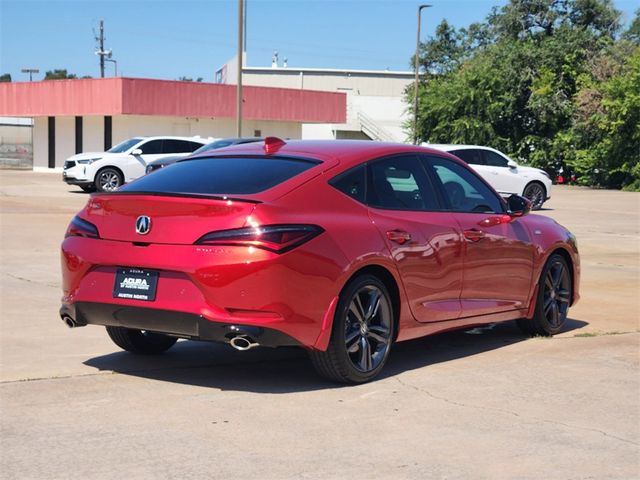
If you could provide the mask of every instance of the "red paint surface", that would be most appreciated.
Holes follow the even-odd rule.
[[[235,118],[236,87],[231,85],[189,82],[126,78],[107,78],[103,79],[83,79],[28,82],[0,83],[0,116],[73,116],[96,115],[142,115],[220,118]],[[346,95],[342,93],[276,88],[245,86],[243,90],[243,118],[255,120],[287,121],[313,123],[346,123]]]
[[[505,224],[491,219],[496,214],[472,213],[388,211],[366,207],[327,184],[330,179],[360,163],[388,155],[411,152],[443,156],[464,165],[452,155],[412,146],[350,141],[324,142],[290,141],[280,147],[278,154],[318,158],[322,163],[273,188],[251,196],[256,202],[126,194],[94,195],[79,215],[97,226],[102,240],[68,236],[62,243],[63,303],[98,302],[192,313],[213,321],[270,328],[286,333],[308,348],[326,349],[337,297],[350,279],[362,268],[374,266],[386,270],[399,291],[398,340],[404,340],[450,329],[524,317],[530,314],[536,284],[547,258],[560,247],[571,257],[574,274],[574,303],[578,298],[580,264],[578,254],[566,230],[549,218],[530,214]],[[316,224],[326,231],[284,255],[245,246],[217,246],[193,245],[196,240],[210,231],[272,224]],[[157,298],[154,302],[111,298],[117,265],[160,270]],[[144,237],[145,247],[132,243],[142,238],[134,232],[135,219],[140,215],[150,215],[155,229]],[[234,154],[264,155],[263,144],[246,144],[234,148]],[[410,232],[411,239],[402,244],[390,241],[385,234],[390,230]],[[486,236],[476,242],[464,238],[465,229],[482,229]],[[207,152],[207,157],[228,154]]]

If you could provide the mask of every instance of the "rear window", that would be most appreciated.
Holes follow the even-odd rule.
[[[311,160],[279,157],[215,157],[209,158],[180,161],[169,167],[158,170],[120,188],[121,192],[145,192],[231,195],[236,194],[251,194],[265,191],[311,168],[320,162]]]

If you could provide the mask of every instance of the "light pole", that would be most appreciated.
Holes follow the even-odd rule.
[[[237,137],[242,137],[242,74],[243,62],[244,24],[244,0],[238,0],[238,34],[237,57],[237,85],[236,106],[237,116],[236,133]]]
[[[25,68],[21,69],[22,74],[23,73],[28,73],[29,75],[29,80],[31,83],[32,79],[32,75],[35,73],[39,73],[39,69],[35,68]]]
[[[421,18],[421,13],[422,9],[431,7],[432,5],[425,4],[418,6],[417,15],[417,36],[415,56],[415,74],[414,97],[414,120],[413,124],[414,142],[417,146],[418,140],[418,95],[419,73],[419,54],[420,40]]]
[[[114,68],[115,70],[114,76],[117,77],[118,75],[118,71],[117,62],[115,59],[109,58],[105,58],[106,63],[107,62],[110,62],[114,64]]]

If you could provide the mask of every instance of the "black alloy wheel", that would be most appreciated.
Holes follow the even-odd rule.
[[[523,196],[531,201],[533,210],[539,210],[542,206],[546,198],[546,190],[544,186],[538,182],[533,182],[528,184],[523,192]]]
[[[97,173],[95,181],[96,189],[100,192],[110,192],[114,191],[123,184],[123,179],[121,174],[116,169],[107,167],[102,169]]]
[[[563,255],[553,254],[546,263],[541,275],[535,312],[532,320],[521,319],[518,323],[527,333],[548,336],[558,333],[565,324],[570,306],[572,293],[572,283],[571,272]]]
[[[344,383],[362,383],[373,379],[382,369],[388,357],[393,339],[394,327],[394,317],[392,304],[387,289],[377,277],[370,275],[363,275],[354,279],[341,293],[335,316],[330,344],[326,352],[311,351],[311,358],[316,370],[326,378]]]

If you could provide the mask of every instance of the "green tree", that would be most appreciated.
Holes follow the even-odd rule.
[[[12,80],[12,78],[10,74],[9,73],[5,73],[5,74],[0,75],[0,82],[11,82]]]
[[[70,79],[77,79],[77,75],[68,73],[66,69],[54,69],[56,70],[47,71],[45,74],[44,80]]]
[[[194,82],[194,78],[190,77],[182,76],[177,79],[180,81]],[[203,81],[203,78],[202,77],[198,77],[195,79],[195,82],[199,83]]]
[[[633,89],[636,48],[633,26],[619,39],[620,15],[609,0],[511,0],[503,7],[492,11],[484,23],[457,30],[442,21],[433,38],[422,44],[420,62],[426,72],[419,87],[418,135],[421,140],[442,143],[475,143],[497,147],[523,162],[554,172],[561,167],[575,171],[586,184],[633,188],[638,168],[637,123],[637,90]],[[410,87],[406,93],[409,105],[414,104]]]

